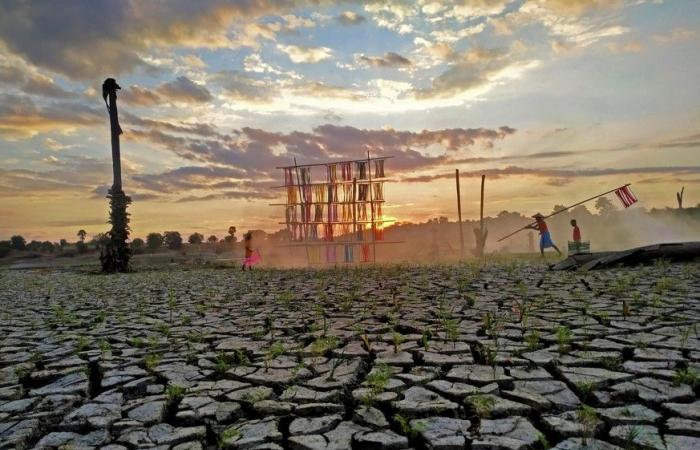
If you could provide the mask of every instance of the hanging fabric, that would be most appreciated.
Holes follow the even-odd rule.
[[[344,247],[344,251],[345,261],[347,263],[352,263],[353,261],[353,250],[352,245],[348,244],[347,243]]]
[[[363,244],[362,247],[362,262],[370,262],[371,260],[371,250],[369,244]]]
[[[342,200],[344,202],[352,202],[353,186],[350,184],[346,184],[342,186],[343,197]]]
[[[341,214],[342,214],[341,219],[342,222],[352,222],[352,205],[344,204],[342,205]]]
[[[377,183],[373,183],[373,199],[376,200],[383,200],[383,182],[379,182]]]
[[[374,239],[378,241],[382,241],[384,238],[384,231],[382,226],[383,224],[374,227]]]
[[[314,220],[312,221],[317,222],[323,222],[323,205],[319,204],[316,204],[315,207]]]
[[[318,240],[318,228],[317,224],[313,224],[309,225],[310,234],[309,237],[312,240]]]
[[[325,224],[324,227],[324,240],[329,241],[333,241],[333,225],[331,224]]]
[[[350,225],[341,225],[341,234],[344,236],[349,236],[351,231],[351,229]]]
[[[343,163],[341,163],[341,169],[342,177],[343,181],[352,181],[352,167],[351,163],[347,162]]]
[[[328,206],[327,221],[330,222],[337,222],[338,220],[338,211],[337,204],[330,204]]]
[[[328,245],[330,246],[326,246],[326,262],[329,263],[335,263],[336,261],[336,246],[334,245]]]
[[[383,159],[379,159],[374,161],[375,170],[374,175],[375,178],[383,178],[385,177],[384,172],[384,161]]]
[[[373,203],[374,217],[375,221],[380,221],[383,217],[382,208],[381,203],[375,203],[374,205]]]
[[[308,252],[309,262],[312,264],[321,264],[320,247],[318,246],[310,246],[312,247],[308,247]]]
[[[355,237],[356,241],[362,241],[364,236],[363,235],[364,224],[358,224],[357,227],[355,234]]]
[[[303,185],[307,185],[311,183],[310,176],[311,168],[309,167],[302,167],[301,169],[300,167],[301,184]]]
[[[327,166],[327,181],[330,183],[335,183],[337,180],[337,168],[336,164],[331,164]]]
[[[302,187],[304,197],[303,201],[306,203],[310,203],[313,201],[312,194],[312,186],[307,185]]]
[[[294,173],[292,168],[285,168],[284,171],[285,181],[285,185],[294,185],[295,183],[294,177]]]
[[[361,201],[367,201],[368,199],[368,190],[369,192],[368,184],[364,183],[362,183],[358,185],[358,200]]]
[[[359,204],[358,206],[357,204],[358,212],[358,220],[362,221],[366,221],[367,219],[367,204]]]
[[[317,185],[313,186],[314,193],[314,197],[315,197],[314,201],[320,203],[324,203],[326,200],[326,193],[327,191],[325,186],[321,184],[322,185]]]
[[[363,180],[367,179],[367,163],[364,161],[359,161],[357,162],[356,163],[356,171],[358,175],[358,180]]]
[[[291,204],[295,204],[298,203],[297,188],[295,187],[287,187],[287,203]]]

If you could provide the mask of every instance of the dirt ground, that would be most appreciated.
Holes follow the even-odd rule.
[[[483,265],[377,266],[323,270],[242,270],[181,265],[107,277],[72,268],[0,270],[0,448],[124,448],[387,449],[419,448],[442,449],[700,449],[700,338],[697,327],[700,316],[700,264],[667,264],[584,273],[547,271],[543,264],[508,261]]]

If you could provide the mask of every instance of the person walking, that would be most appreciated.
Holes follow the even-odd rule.
[[[533,229],[539,231],[540,237],[540,248],[541,256],[544,257],[544,249],[550,247],[554,248],[561,257],[562,253],[554,243],[551,238],[551,236],[546,223],[542,214],[538,212],[533,217],[537,223],[526,226],[528,228]]]

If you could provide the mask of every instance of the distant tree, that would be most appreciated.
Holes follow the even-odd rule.
[[[91,242],[96,250],[99,250],[104,248],[109,244],[111,240],[110,236],[106,233],[98,233],[93,239]]]
[[[59,241],[59,245],[61,249],[65,248],[68,244],[67,240],[66,239],[62,239]]]
[[[219,241],[218,240],[217,236],[213,235],[211,235],[207,240],[209,244],[215,244]]]
[[[25,238],[20,235],[14,235],[16,236],[12,236],[10,241],[12,249],[19,250],[24,250],[26,247],[26,242]]]
[[[189,244],[196,245],[198,245],[202,243],[205,237],[201,234],[196,232],[192,234],[191,234],[188,239]]]
[[[162,247],[164,242],[164,238],[162,234],[158,233],[148,233],[146,240],[146,244],[148,248],[154,250]]]
[[[135,254],[139,254],[143,253],[145,245],[145,243],[143,239],[139,238],[134,238],[131,243],[131,247],[133,251]]]
[[[182,246],[183,240],[180,233],[176,231],[164,231],[164,240],[165,244],[169,249],[174,250],[180,249]]]
[[[228,236],[225,237],[225,241],[229,243],[233,243],[237,242],[237,238],[236,238],[235,234],[237,230],[235,226],[230,226],[228,230]]]
[[[82,254],[87,252],[88,250],[88,246],[85,242],[81,241],[78,241],[76,244],[76,248],[78,252],[78,253]]]
[[[45,253],[53,253],[55,248],[53,243],[49,241],[45,241],[41,243],[41,251]]]
[[[605,197],[599,197],[595,203],[595,207],[599,215],[603,216],[607,216],[617,211],[617,209],[614,204],[609,198]]]
[[[77,235],[82,243],[83,242],[84,242],[87,235],[87,232],[83,229],[82,229],[78,231]]]
[[[37,252],[41,251],[41,242],[36,240],[33,240],[26,245],[26,249],[33,252]]]
[[[11,251],[12,250],[12,246],[11,241],[0,241],[0,258],[7,256]]]

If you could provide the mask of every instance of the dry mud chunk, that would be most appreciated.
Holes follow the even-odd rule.
[[[35,449],[68,448],[93,448],[107,443],[111,439],[106,430],[94,431],[84,435],[70,432],[53,432],[45,436],[36,444]]]
[[[612,427],[609,433],[611,440],[616,444],[628,447],[632,444],[645,449],[666,450],[666,447],[656,427],[648,425],[620,425]]]
[[[353,448],[368,450],[398,450],[408,448],[408,439],[390,430],[385,430],[383,431],[378,431],[357,433],[353,438],[354,442]]]
[[[403,400],[393,402],[394,408],[401,413],[406,415],[413,416],[428,414],[432,414],[455,413],[459,408],[458,404],[450,401],[433,392],[421,387],[415,386],[405,391]]]
[[[528,448],[534,445],[538,440],[539,432],[526,418],[516,416],[503,419],[489,420],[482,420],[480,427],[480,436],[474,439],[471,446],[472,450],[495,450],[508,449],[519,450]]]
[[[471,383],[480,386],[494,382],[506,382],[512,380],[511,376],[505,375],[503,367],[496,367],[495,370],[491,366],[475,365],[464,365],[455,367],[448,372],[446,378],[451,380]]]
[[[668,432],[674,434],[683,435],[700,436],[700,422],[688,419],[674,417],[667,420],[666,425]]]
[[[201,440],[205,438],[206,434],[206,427],[201,426],[182,428],[176,428],[166,423],[162,423],[152,426],[148,431],[148,436],[155,444],[164,444],[173,445],[194,440]]]
[[[60,427],[68,431],[78,431],[85,428],[98,429],[109,428],[115,422],[121,418],[121,406],[117,404],[101,403],[89,403],[82,406],[65,417]]]
[[[656,403],[687,400],[693,398],[694,394],[691,388],[686,385],[675,386],[671,383],[666,381],[646,377],[631,381],[618,384],[610,387],[615,391],[623,395],[636,395],[641,399],[647,402]]]
[[[633,379],[635,375],[619,372],[615,372],[600,368],[582,367],[561,367],[560,371],[563,377],[571,384],[576,385],[584,383],[589,384],[596,388],[604,387],[614,383]]]
[[[586,443],[584,445],[583,438],[571,438],[559,443],[550,450],[623,450],[622,448],[604,441],[596,439],[586,439]]]
[[[312,434],[322,434],[334,428],[343,419],[338,415],[330,415],[332,416],[327,416],[308,418],[297,418],[292,421],[289,426],[289,431],[291,435]]]
[[[476,387],[468,384],[443,380],[433,380],[427,384],[428,387],[447,397],[453,398],[462,399],[466,396],[478,393],[479,389]]]
[[[680,435],[665,434],[665,441],[668,449],[679,450],[696,450],[700,448],[700,438],[696,437]]]
[[[376,408],[369,406],[360,406],[354,411],[353,420],[358,423],[369,427],[373,429],[386,428],[390,425],[382,412]]]
[[[542,418],[542,422],[551,430],[559,436],[570,437],[582,436],[587,430],[583,427],[576,411],[567,411],[556,415],[544,415]],[[604,425],[601,420],[596,419],[591,431],[595,434],[601,431]]]
[[[687,404],[683,403],[666,403],[662,406],[667,410],[673,413],[682,417],[696,420],[700,420],[700,400],[696,400],[695,402]]]
[[[291,436],[288,440],[288,444],[291,449],[298,450],[346,450],[352,448],[352,440],[354,435],[361,432],[369,431],[368,429],[347,421],[341,423],[334,429],[322,435],[318,434]]]
[[[127,415],[130,419],[138,421],[146,425],[154,424],[162,421],[165,414],[166,405],[165,401],[155,401],[151,402],[145,403],[130,410]]]
[[[340,399],[340,393],[336,390],[324,392],[315,391],[302,386],[291,386],[284,391],[280,397],[280,401],[284,401],[298,403],[314,403],[335,402]]]
[[[427,449],[432,450],[446,450],[461,449],[465,448],[469,433],[470,421],[446,417],[432,417],[425,419],[413,420],[410,422],[413,429],[420,430],[420,435]]]
[[[27,419],[25,420],[0,423],[0,448],[24,448],[27,442],[39,436],[41,428],[39,420],[35,419]]]
[[[531,404],[528,400],[535,401],[539,405],[534,407],[544,407],[548,404],[561,409],[571,409],[579,406],[580,402],[578,398],[563,382],[556,380],[551,380],[547,381],[516,381],[514,384],[515,388],[509,393],[509,397],[524,402],[522,403]]]
[[[254,448],[266,443],[282,442],[282,435],[278,430],[278,424],[277,420],[266,419],[264,420],[255,420],[236,424],[225,431],[221,444],[223,448],[243,449]],[[229,433],[232,428],[235,432]]]
[[[488,412],[488,417],[494,418],[515,415],[525,415],[529,413],[531,409],[529,406],[523,404],[502,398],[492,394],[486,394],[482,395],[466,397],[465,404],[472,405],[476,398],[487,401],[491,405]]]
[[[661,415],[655,411],[639,404],[632,404],[613,408],[599,409],[597,411],[600,417],[612,425],[637,424],[652,424],[660,419]]]
[[[41,396],[61,394],[61,395],[72,394],[78,394],[83,396],[87,396],[88,390],[88,381],[87,376],[83,373],[73,373],[62,378],[46,386],[29,391],[31,396]]]

